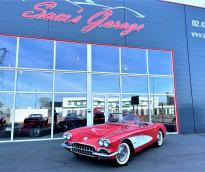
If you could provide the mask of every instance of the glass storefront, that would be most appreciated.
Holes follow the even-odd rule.
[[[139,116],[141,120],[164,123],[169,132],[176,132],[176,117],[174,87],[174,80],[172,56],[172,51],[167,51],[153,50],[133,48],[105,46],[85,44],[61,42],[24,38],[20,38],[0,36],[0,141],[57,138],[62,137],[62,133],[67,130],[78,127],[86,126],[88,124],[98,124],[106,122],[108,113],[133,113]],[[133,96],[139,96],[139,103],[136,105],[132,105],[131,100]],[[92,121],[88,116],[88,110],[92,115]],[[91,111],[88,107],[92,107]]]

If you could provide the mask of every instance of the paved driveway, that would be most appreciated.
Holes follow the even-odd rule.
[[[78,158],[64,150],[60,145],[63,140],[49,141],[32,142],[20,143],[4,143],[0,144],[0,171],[3,172],[72,172],[109,172],[113,171],[122,172],[187,172],[205,172],[205,134],[196,134],[194,135],[170,135],[166,138],[166,142],[162,148],[151,148],[144,151],[135,155],[133,159],[129,162],[128,166],[123,167],[119,168],[114,167],[109,163],[95,160]]]

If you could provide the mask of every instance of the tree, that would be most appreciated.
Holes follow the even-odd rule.
[[[40,97],[42,98],[38,98],[40,99],[38,100],[40,104],[40,108],[46,108],[50,107],[51,101],[52,101],[51,98],[47,97]]]

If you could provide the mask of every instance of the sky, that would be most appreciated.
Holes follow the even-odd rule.
[[[171,2],[183,4],[195,6],[201,7],[205,8],[205,0],[161,0],[164,1]]]

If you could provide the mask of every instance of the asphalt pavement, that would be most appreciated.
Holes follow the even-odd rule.
[[[15,172],[84,172],[131,172],[205,172],[205,134],[190,134],[188,135],[171,135],[167,136],[166,140],[162,148],[158,148],[152,147],[146,150],[136,154],[130,161],[128,165],[123,167],[114,167],[111,163],[107,162],[101,161],[85,158],[79,158],[70,153],[65,150],[60,146],[63,140],[47,141],[24,142],[6,143],[0,143],[0,172],[6,172],[10,171]]]

